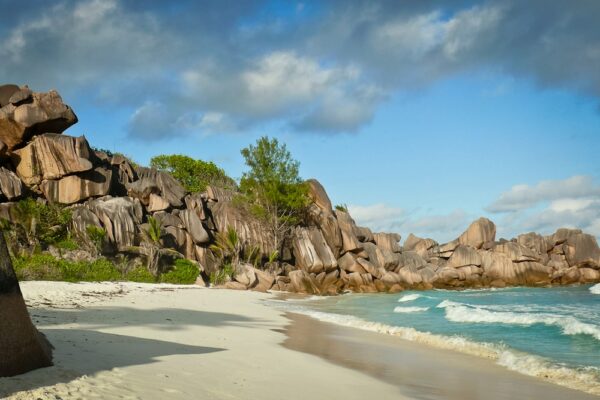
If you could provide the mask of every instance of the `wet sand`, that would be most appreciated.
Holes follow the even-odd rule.
[[[288,337],[284,344],[286,348],[318,356],[335,364],[357,370],[376,378],[388,384],[396,385],[404,396],[416,399],[473,400],[484,399],[488,400],[529,399],[560,400],[573,400],[596,399],[600,397],[560,386],[514,372],[485,359],[447,350],[433,348],[392,336],[359,330],[319,321],[300,314],[289,313],[285,315],[292,321],[285,331]]]

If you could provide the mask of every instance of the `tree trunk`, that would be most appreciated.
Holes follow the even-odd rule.
[[[51,366],[52,362],[51,346],[42,334],[38,332],[31,321],[11,262],[3,232],[0,230],[0,377],[18,375],[34,369]]]

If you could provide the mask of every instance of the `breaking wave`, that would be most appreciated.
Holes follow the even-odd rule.
[[[419,294],[407,294],[398,299],[398,302],[408,302],[413,301],[417,299],[423,297]]]
[[[486,323],[507,324],[528,326],[536,324],[541,324],[560,327],[564,335],[574,335],[583,334],[593,336],[596,340],[600,340],[600,327],[592,324],[583,322],[574,317],[551,314],[521,312],[523,313],[495,311],[487,310],[483,308],[453,302],[445,300],[436,307],[445,308],[445,313],[446,319],[452,322],[469,323]]]
[[[505,346],[472,341],[460,336],[448,336],[419,331],[413,328],[395,326],[369,321],[353,316],[317,311],[295,306],[290,307],[287,305],[286,310],[303,314],[324,322],[328,322],[347,327],[396,336],[403,339],[437,348],[451,350],[492,360],[508,369],[527,375],[532,376],[564,386],[600,396],[600,372],[597,368],[576,369],[554,364],[541,357],[519,352],[509,349]]]
[[[428,307],[403,307],[399,306],[394,308],[394,312],[397,313],[409,313],[422,312],[426,311],[430,308]]]
[[[591,293],[600,295],[600,283],[593,286],[589,289]]]

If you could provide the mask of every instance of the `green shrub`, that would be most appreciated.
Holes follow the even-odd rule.
[[[220,187],[231,188],[235,188],[235,182],[220,168],[212,162],[208,162],[201,160],[197,160],[187,156],[181,155],[160,155],[152,158],[150,162],[151,167],[170,173],[176,179],[177,179],[188,192],[195,193],[204,191],[208,185],[215,185]]]
[[[29,256],[15,257],[13,264],[19,280],[42,280],[75,282],[86,281],[113,281],[120,280],[122,276],[113,263],[106,259],[102,258],[92,262],[86,261],[73,261],[58,259],[48,254],[36,254]]]
[[[160,281],[164,283],[183,284],[194,284],[199,274],[199,270],[196,264],[186,259],[177,259],[174,263],[173,269],[166,273],[165,273],[160,276]]]
[[[54,246],[60,249],[65,250],[75,250],[79,249],[79,245],[72,237],[68,237],[66,238],[55,243],[54,242]]]
[[[87,281],[92,281],[96,282],[103,281],[117,281],[122,279],[122,275],[111,261],[101,258],[91,262],[82,261],[80,262],[72,262],[65,260],[59,260],[64,274],[64,280],[72,282]]]
[[[140,266],[125,274],[125,280],[129,281],[145,283],[155,283],[156,279],[144,266]]]
[[[211,273],[209,278],[211,285],[220,285],[225,283],[230,280],[233,276],[235,271],[234,267],[230,264],[226,264],[219,270]]]
[[[17,257],[13,258],[13,266],[19,280],[45,280],[54,281],[63,280],[63,272],[60,267],[59,260],[48,254],[35,254],[31,256]]]
[[[339,205],[335,205],[335,209],[339,211],[346,212],[348,212],[348,208],[346,204],[337,204]]]

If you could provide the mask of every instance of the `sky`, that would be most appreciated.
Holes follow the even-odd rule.
[[[457,237],[473,219],[485,216],[496,222],[499,237],[509,238],[532,230],[548,235],[560,227],[577,227],[600,238],[600,2],[594,0],[412,1],[235,1],[47,0],[0,1],[0,81],[28,85],[37,92],[56,88],[81,120],[65,133],[76,136],[85,135],[92,146],[122,152],[144,165],[157,154],[183,154],[217,163],[231,176],[240,177],[245,169],[240,150],[265,135],[281,140],[301,164],[301,176],[320,180],[334,204],[347,204],[356,222],[377,231],[393,231],[406,237],[411,233],[445,242]]]

